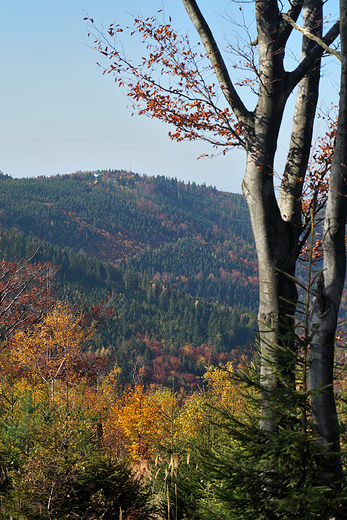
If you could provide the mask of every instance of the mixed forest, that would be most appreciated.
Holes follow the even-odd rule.
[[[276,463],[268,452],[259,423],[261,392],[255,332],[258,291],[257,264],[244,197],[220,192],[211,187],[188,184],[173,179],[146,177],[123,171],[83,172],[50,178],[16,179],[0,175],[1,273],[0,284],[1,349],[0,518],[21,520],[52,519],[193,520],[215,518],[261,518],[264,511],[272,517],[291,518],[294,510],[303,519],[307,494],[314,491],[308,518],[320,518],[322,513],[345,510],[340,495],[333,497],[328,487],[319,486],[308,470],[322,453],[313,430],[303,381],[281,378],[283,387],[271,396],[273,406],[286,421],[293,421],[292,410],[296,402],[298,418],[291,429],[282,428],[268,448],[277,450]],[[346,417],[343,350],[339,351],[337,386],[339,397],[338,417]],[[269,473],[268,489],[262,487],[264,471]],[[302,323],[298,320],[298,342],[302,341]],[[294,491],[288,494],[286,482],[290,481]],[[269,500],[275,488],[279,498]],[[299,275],[304,281],[306,268]]]
[[[121,518],[125,519],[182,518],[197,506],[186,485],[189,472],[197,463],[187,444],[210,442],[212,426],[204,426],[211,413],[209,406],[222,401],[241,411],[242,400],[227,378],[243,358],[249,356],[256,326],[254,316],[257,298],[257,268],[248,215],[242,196],[219,192],[213,188],[160,177],[154,178],[121,171],[100,171],[33,179],[15,179],[2,174],[0,180],[1,270],[0,289],[1,378],[0,495],[0,518]],[[182,490],[177,489],[176,478],[181,469],[185,473]],[[177,469],[183,455],[187,463]]]
[[[258,297],[257,264],[247,209],[242,196],[220,192],[213,188],[160,177],[148,177],[121,171],[100,172],[82,172],[49,178],[25,179],[0,178],[0,222],[2,233],[1,249],[4,260],[15,261],[30,257],[35,249],[34,261],[50,262],[57,270],[51,285],[60,297],[85,306],[95,305],[110,298],[113,315],[104,323],[90,345],[90,350],[116,360],[122,368],[121,379],[131,384],[133,366],[143,366],[145,383],[171,384],[172,373],[176,373],[176,385],[196,389],[205,366],[232,359],[250,351],[250,345],[254,340],[256,306]]]

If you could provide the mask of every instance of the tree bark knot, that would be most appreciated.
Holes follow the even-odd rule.
[[[328,314],[330,306],[329,298],[326,296],[324,286],[324,277],[321,272],[317,281],[317,288],[311,291],[315,298],[313,305],[313,309],[316,314],[321,318]]]
[[[276,329],[278,322],[278,317],[279,319],[278,313],[270,312],[266,313],[264,312],[260,312],[258,316],[259,322],[260,324],[265,326],[266,327],[261,330],[266,332],[266,331],[270,332]]]

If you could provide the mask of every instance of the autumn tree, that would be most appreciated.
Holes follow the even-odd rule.
[[[51,290],[51,281],[55,273],[56,269],[51,267],[49,263],[34,263],[32,257],[17,263],[13,263],[2,260],[0,263],[0,338],[2,342],[9,337],[14,331],[25,330],[40,322],[44,317],[53,304],[54,300]]]
[[[45,383],[49,389],[52,405],[54,401],[54,392],[55,382],[62,379],[71,383],[78,382],[78,369],[81,365],[82,355],[82,347],[91,336],[94,330],[90,323],[88,329],[83,324],[82,314],[76,315],[67,303],[57,303],[40,324],[28,330],[19,331],[11,338],[10,347],[13,353],[13,358],[23,370],[31,374],[34,379]]]
[[[235,146],[244,148],[247,156],[246,167],[242,189],[248,204],[258,257],[260,298],[258,318],[261,347],[261,374],[263,385],[261,427],[271,433],[276,431],[276,419],[267,403],[267,396],[278,383],[273,367],[278,363],[284,363],[277,345],[294,348],[292,334],[297,296],[295,269],[302,244],[300,237],[304,231],[302,217],[302,194],[310,151],[319,89],[322,52],[338,53],[329,47],[339,35],[339,21],[335,22],[323,37],[323,2],[319,0],[297,0],[288,3],[287,12],[283,3],[275,0],[254,0],[256,33],[254,40],[249,36],[248,48],[242,49],[236,45],[230,49],[242,56],[242,62],[253,76],[242,81],[256,90],[257,98],[255,107],[249,110],[239,95],[220,48],[195,0],[182,0],[188,14],[201,39],[208,61],[207,66],[200,65],[205,56],[193,49],[187,36],[180,37],[169,23],[160,23],[154,18],[135,17],[133,33],[140,35],[148,51],[138,66],[122,53],[115,38],[122,29],[113,23],[105,34],[98,32],[94,47],[110,60],[110,65],[103,71],[114,74],[116,82],[127,89],[127,95],[133,100],[133,110],[172,124],[176,129],[168,135],[177,141],[203,139],[225,151]],[[287,99],[298,86],[290,144],[278,199],[275,194],[274,181],[274,161]],[[300,63],[290,71],[286,71],[284,58],[289,46],[288,42],[294,28],[303,33]],[[303,28],[297,22],[301,15],[303,20]],[[96,33],[93,19],[89,19]],[[316,370],[313,363],[310,370]]]

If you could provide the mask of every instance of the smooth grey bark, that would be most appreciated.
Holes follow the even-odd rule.
[[[288,326],[293,325],[297,295],[295,283],[285,274],[295,276],[295,265],[298,254],[298,240],[301,230],[301,197],[302,183],[298,182],[300,176],[305,176],[312,135],[312,130],[318,94],[320,60],[323,50],[321,46],[303,37],[302,60],[295,70],[289,73],[284,70],[284,55],[287,42],[293,28],[282,16],[276,0],[255,0],[255,6],[258,37],[257,41],[259,57],[258,71],[259,77],[259,92],[257,106],[252,112],[247,110],[235,90],[217,44],[195,0],[183,0],[186,10],[199,34],[209,56],[225,98],[241,124],[246,143],[247,161],[242,188],[249,208],[258,259],[260,296],[258,317],[262,359],[261,372],[264,388],[261,426],[268,430],[276,430],[275,422],[267,405],[266,390],[278,385],[274,373],[274,365],[277,361],[276,346],[284,342],[290,344],[291,340],[287,336]],[[274,188],[274,160],[281,123],[288,96],[301,80],[300,85],[286,170],[287,177],[281,191],[281,210],[276,198]],[[305,28],[320,36],[322,17],[322,0],[306,0],[293,2],[288,14],[295,22],[304,5]],[[335,26],[324,39],[330,43],[339,32]]]
[[[234,87],[216,42],[195,0],[183,0],[186,9],[204,44],[225,97],[242,127],[246,143],[247,161],[242,188],[249,207],[258,258],[260,295],[258,316],[261,348],[261,376],[264,388],[261,427],[269,431],[276,431],[276,419],[269,408],[267,392],[278,385],[274,369],[279,360],[276,346],[281,344],[291,347],[291,340],[285,332],[293,323],[297,294],[295,285],[288,275],[294,277],[296,261],[299,253],[298,241],[302,230],[301,217],[301,196],[310,150],[318,93],[322,47],[309,38],[303,37],[301,61],[295,70],[289,73],[284,70],[283,62],[285,49],[292,27],[281,15],[276,0],[255,0],[259,53],[259,93],[257,106],[252,112],[246,109]],[[330,457],[327,473],[330,485],[341,480],[343,474],[339,449],[339,432],[333,390],[334,337],[338,310],[345,277],[345,226],[347,206],[347,193],[346,100],[346,40],[347,34],[345,5],[347,0],[341,0],[342,54],[342,76],[338,141],[331,177],[331,182],[324,231],[324,280],[315,299],[311,315],[311,327],[315,332],[310,348],[309,377],[314,419],[323,444],[336,453],[335,457]],[[289,151],[278,203],[275,196],[273,178],[273,168],[279,132],[288,95],[299,82]],[[322,0],[306,0],[292,3],[289,14],[294,22],[303,7],[304,29],[320,38],[322,25]],[[339,34],[341,24],[337,21],[322,40],[329,46]]]
[[[307,75],[301,81],[298,86],[298,90],[293,118],[290,146],[278,200],[282,219],[292,223],[294,233],[298,239],[301,232],[301,201],[303,185],[310,153],[314,120],[318,98],[320,71],[320,58],[318,58]],[[323,18],[321,5],[313,0],[307,0],[303,8],[304,20],[304,29],[321,38],[322,34],[322,25],[316,23]],[[314,47],[314,42],[305,36],[302,43],[301,62]]]
[[[335,151],[331,170],[329,191],[323,236],[324,258],[324,266],[322,275],[318,281],[314,299],[312,304],[310,318],[310,325],[312,337],[309,356],[309,386],[312,393],[312,401],[313,419],[316,425],[321,441],[327,452],[324,470],[325,478],[332,484],[338,484],[343,477],[341,459],[339,455],[340,445],[338,420],[336,410],[333,385],[334,345],[338,313],[340,302],[345,280],[346,261],[345,231],[347,212],[347,61],[347,0],[340,0],[341,50],[341,77],[339,113]],[[335,455],[328,455],[331,451]]]

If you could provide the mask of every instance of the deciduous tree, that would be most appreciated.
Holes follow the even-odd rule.
[[[54,301],[50,285],[56,269],[51,267],[49,263],[32,263],[33,257],[17,263],[13,263],[2,260],[0,263],[0,340],[4,341],[10,334],[17,330],[25,330],[41,321],[52,306]]]
[[[256,36],[254,41],[249,41],[248,52],[236,47],[232,49],[242,55],[246,67],[255,74],[252,80],[246,79],[243,83],[256,87],[257,101],[253,110],[248,109],[238,93],[220,48],[195,0],[182,0],[188,14],[199,35],[209,61],[205,67],[200,63],[204,56],[193,50],[187,37],[180,37],[172,28],[170,23],[158,23],[155,18],[135,18],[134,33],[140,34],[147,49],[147,55],[138,66],[128,59],[111,39],[123,29],[111,24],[106,35],[99,33],[94,46],[112,62],[104,71],[114,74],[119,86],[126,86],[128,95],[133,101],[133,110],[175,125],[175,131],[169,134],[172,139],[203,139],[226,150],[234,146],[244,147],[247,155],[246,168],[242,188],[249,208],[258,257],[260,296],[258,319],[261,345],[261,375],[264,388],[261,427],[269,432],[276,432],[276,421],[267,402],[267,393],[279,384],[273,367],[281,360],[278,345],[294,347],[292,336],[288,331],[293,330],[297,291],[294,279],[296,263],[302,244],[299,237],[303,233],[302,206],[303,187],[309,157],[319,88],[321,57],[339,35],[339,20],[323,35],[323,0],[297,0],[288,3],[286,12],[283,4],[275,0],[255,0]],[[298,85],[290,144],[279,197],[276,198],[274,186],[274,161],[287,100]],[[285,55],[294,26],[303,32],[300,63],[290,72],[285,69]],[[302,13],[303,28],[298,27],[297,22]],[[340,187],[333,188],[336,197]],[[210,79],[213,71],[214,82]]]
[[[77,379],[76,369],[81,365],[82,349],[83,345],[90,337],[93,331],[92,326],[87,329],[82,327],[81,322],[82,317],[74,314],[67,303],[58,303],[45,318],[42,322],[30,330],[18,331],[11,340],[11,347],[14,359],[23,369],[29,371],[35,377],[42,381],[49,387],[52,404],[54,400],[54,387],[55,381],[62,378],[71,382]]]
[[[322,445],[326,448],[327,452],[333,452],[333,456],[327,456],[325,463],[324,474],[325,478],[336,485],[341,482],[342,474],[342,468],[340,456],[339,428],[334,397],[334,350],[338,313],[345,280],[346,262],[345,230],[347,214],[347,151],[346,146],[347,128],[347,0],[340,0],[341,48],[341,79],[338,123],[336,137],[336,143],[330,177],[330,186],[326,210],[323,237],[324,261],[324,268],[318,282],[311,311],[311,331],[312,335],[310,349],[310,389],[312,393],[312,399],[313,417],[320,435]]]

